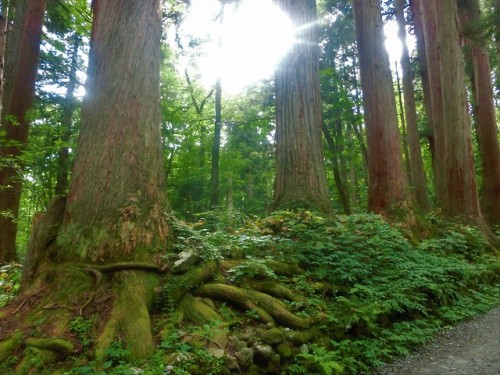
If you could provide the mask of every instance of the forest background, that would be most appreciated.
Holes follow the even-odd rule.
[[[163,1],[161,42],[158,46],[159,99],[152,85],[139,103],[153,103],[151,118],[156,119],[154,104],[158,98],[161,150],[158,155],[145,152],[142,166],[157,170],[154,195],[168,195],[168,225],[153,208],[150,218],[158,224],[152,243],[164,241],[165,233],[176,233],[169,247],[175,255],[199,246],[205,266],[213,258],[246,258],[244,265],[223,264],[239,280],[275,278],[278,272],[265,261],[286,260],[306,270],[302,287],[309,302],[292,300],[287,309],[324,317],[306,324],[294,318],[272,318],[295,329],[320,325],[338,341],[314,343],[306,354],[291,345],[292,355],[279,352],[278,365],[269,358],[235,366],[276,371],[276,367],[324,373],[365,371],[423,341],[436,327],[484,310],[498,302],[498,226],[500,222],[500,155],[497,119],[499,90],[500,8],[499,1],[319,1],[276,1],[296,28],[298,42],[284,55],[274,77],[258,82],[239,94],[226,93],[223,78],[207,84],[197,55],[209,45],[221,49],[222,40],[183,35],[183,22],[189,14],[190,2]],[[82,147],[77,138],[104,145],[108,133],[79,132],[93,116],[111,116],[88,104],[82,112],[82,92],[91,39],[98,40],[97,17],[109,11],[107,2],[95,2],[93,12],[84,0],[2,2],[1,46],[5,82],[2,87],[2,111],[0,175],[0,260],[4,263],[3,300],[13,317],[21,312],[29,322],[38,306],[12,299],[24,283],[24,302],[50,279],[40,279],[50,263],[65,264],[82,258],[88,278],[99,284],[102,274],[141,269],[157,271],[140,250],[135,257],[136,236],[128,234],[124,258],[135,263],[112,263],[124,254],[84,249],[83,240],[72,255],[41,255],[55,241],[60,249],[72,234],[67,224],[78,207],[99,206],[98,194],[65,211],[64,234],[41,229],[56,209],[60,198],[71,189],[73,198],[83,177],[71,179],[75,154],[93,155],[94,150]],[[80,368],[99,369],[124,366],[125,359],[151,355],[131,344],[137,332],[118,333],[96,324],[99,307],[82,316],[86,303],[77,302],[83,320],[68,316],[65,326],[80,343],[79,349],[42,344],[22,335],[20,346],[16,335],[7,329],[1,358],[19,373],[50,363],[43,351],[83,353],[95,345],[95,362],[80,360]],[[399,39],[406,40],[405,32],[415,36],[417,50],[411,51],[403,44],[400,61],[390,61],[385,48],[383,26],[385,22],[399,23]],[[93,81],[93,89],[105,91],[127,76],[127,64],[106,50],[113,74],[102,76],[103,86]],[[211,20],[217,24],[246,2],[220,1]],[[194,353],[204,361],[201,352],[174,344],[175,334],[162,334],[161,348]],[[421,276],[387,295],[403,272],[411,270]],[[111,146],[97,149],[104,160],[129,153]],[[178,296],[170,290],[167,294],[187,310],[187,289]],[[217,370],[230,367],[216,356],[208,362]],[[18,346],[42,349],[42,353],[20,355]],[[120,208],[120,220],[136,214],[133,207]],[[197,291],[215,299],[222,290],[216,289]],[[82,343],[91,332],[104,334],[94,342]],[[152,31],[142,22],[134,38]],[[102,235],[89,231],[88,242],[102,241]],[[208,314],[200,319],[211,324],[222,317]],[[377,274],[374,269],[394,263],[396,268]],[[21,284],[18,262],[25,260],[24,280]],[[123,90],[141,86],[130,77],[130,86],[117,84]],[[266,313],[257,311],[257,320],[270,323]],[[73,175],[80,176],[83,160],[73,168]],[[320,294],[330,302],[310,302]],[[127,176],[122,183],[133,185],[134,176]],[[248,74],[241,65],[235,67],[241,76]],[[88,71],[99,74],[95,60]],[[125,327],[133,316],[118,319]],[[153,54],[144,61],[156,67]],[[378,335],[384,338],[375,344],[369,339]],[[95,179],[96,186],[108,178],[86,177]],[[362,339],[358,348],[352,346],[353,339]],[[144,85],[151,81],[144,68]],[[124,241],[123,228],[114,230]],[[414,326],[395,325],[410,320]],[[131,203],[143,199],[127,196]],[[110,315],[124,315],[116,308]],[[97,297],[84,299],[92,305]],[[397,331],[378,331],[390,327]]]

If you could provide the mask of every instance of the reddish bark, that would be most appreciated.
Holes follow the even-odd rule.
[[[480,209],[475,175],[470,126],[465,85],[465,73],[457,15],[457,3],[453,0],[414,0],[417,12],[421,17],[430,88],[431,120],[435,145],[435,155],[434,164],[437,202],[445,216],[454,217],[461,217],[484,226]]]
[[[469,38],[465,40],[470,48],[470,55],[473,69],[471,79],[474,98],[474,107],[477,123],[477,130],[479,149],[482,161],[482,206],[485,217],[489,223],[496,225],[500,224],[500,148],[498,138],[498,128],[496,120],[491,72],[487,48],[478,38],[471,39]],[[480,3],[476,0],[465,0],[462,4],[461,9],[466,30],[469,24],[477,24],[481,19]]]
[[[361,75],[365,121],[367,133],[369,181],[369,190],[368,207],[370,211],[392,216],[398,208],[409,209],[411,205],[407,181],[403,166],[394,93],[388,56],[384,44],[383,24],[382,20],[380,2],[367,2],[363,0],[353,0],[353,8],[355,20]]]
[[[18,215],[20,201],[22,182],[19,176],[18,169],[20,165],[16,159],[21,155],[28,140],[29,128],[29,121],[27,114],[32,105],[35,93],[35,82],[38,63],[40,43],[46,0],[28,0],[25,7],[24,21],[11,30],[13,35],[11,41],[19,40],[19,44],[9,43],[8,47],[11,55],[11,62],[12,70],[6,72],[6,83],[3,105],[1,130],[5,132],[4,136],[5,143],[0,146],[0,155],[7,163],[0,164],[0,212],[8,212],[8,215],[0,215],[0,263],[16,260],[16,248],[15,243],[17,228],[16,219]],[[12,163],[18,164],[17,169]],[[21,36],[15,36],[18,32]]]

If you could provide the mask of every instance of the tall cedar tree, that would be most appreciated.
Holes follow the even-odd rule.
[[[488,222],[494,225],[500,224],[500,148],[498,138],[498,127],[496,121],[491,72],[487,47],[482,37],[477,32],[481,19],[480,5],[478,0],[464,0],[460,2],[462,15],[464,22],[464,28],[470,36],[466,40],[470,50],[467,55],[472,61],[472,87],[474,107],[479,148],[482,164],[482,208]]]
[[[14,25],[10,29],[8,40],[4,75],[6,80],[3,96],[1,132],[2,140],[0,148],[0,263],[7,262],[17,259],[16,246],[17,220],[20,204],[22,181],[19,175],[19,161],[15,159],[21,155],[28,141],[29,129],[29,121],[27,114],[33,103],[35,92],[35,84],[39,55],[42,27],[46,4],[46,0],[25,0],[17,2]]]
[[[419,18],[418,22],[422,25],[427,71],[429,83],[430,116],[429,116],[434,142],[434,170],[437,202],[444,215],[450,217],[462,217],[484,228],[484,224],[479,203],[475,173],[467,99],[465,85],[465,72],[457,14],[457,4],[455,0],[414,0],[414,16]]]
[[[41,329],[47,337],[62,337],[66,332],[72,313],[53,314],[41,306],[78,306],[77,310],[87,308],[98,299],[96,295],[107,296],[106,311],[100,316],[102,327],[100,335],[96,341],[95,353],[98,363],[102,363],[107,349],[119,336],[130,352],[132,359],[152,354],[154,347],[149,312],[149,306],[154,289],[158,282],[154,260],[160,251],[165,250],[169,229],[164,211],[167,207],[165,192],[165,180],[160,133],[159,93],[161,16],[160,0],[141,2],[133,0],[95,0],[93,4],[94,16],[86,91],[82,112],[80,133],[69,192],[67,199],[56,197],[35,229],[26,266],[21,298],[36,292],[40,301],[29,314],[23,309],[16,309],[10,318],[22,325],[34,317],[45,323]],[[27,321],[16,318],[18,312],[27,317]],[[104,272],[112,278],[100,278]]]
[[[403,166],[394,93],[388,55],[384,45],[383,25],[380,1],[352,0],[356,30],[363,96],[364,115],[367,133],[369,182],[368,207],[370,211],[383,214],[392,217],[400,208],[406,210],[412,206],[408,188],[407,178]]]
[[[295,207],[310,207],[329,214],[331,210],[323,157],[321,104],[319,80],[319,51],[316,6],[315,0],[274,0],[290,16],[298,33],[297,37],[298,41],[281,62],[275,73],[276,107],[276,173],[274,191],[274,208]]]

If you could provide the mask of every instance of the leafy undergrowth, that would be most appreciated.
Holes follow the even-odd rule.
[[[192,271],[181,271],[167,276],[153,306],[158,350],[148,361],[129,364],[127,348],[117,340],[108,350],[106,363],[97,366],[87,354],[93,343],[92,327],[96,325],[95,317],[76,317],[70,328],[81,344],[80,356],[71,359],[61,374],[237,374],[365,374],[398,356],[405,355],[426,341],[441,328],[486,311],[500,302],[499,281],[500,265],[481,235],[473,228],[429,217],[435,229],[433,235],[415,247],[398,230],[376,215],[352,215],[326,219],[307,211],[293,212],[277,212],[266,218],[250,221],[238,231],[207,231],[202,222],[189,226],[179,223],[175,224],[176,254],[196,252],[196,267],[206,274],[197,285],[192,285]],[[268,308],[274,304],[292,314],[283,318]],[[259,290],[279,297],[280,302],[270,301],[252,291]],[[180,290],[187,295],[178,306],[172,290]],[[249,305],[241,302],[239,293],[248,293]],[[9,274],[2,273],[3,285],[8,285]],[[4,288],[0,300],[8,298]],[[283,269],[285,263],[294,267]]]

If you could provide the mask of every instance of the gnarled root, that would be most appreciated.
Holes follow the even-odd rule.
[[[285,305],[275,298],[266,294],[233,286],[222,284],[205,284],[194,291],[195,295],[213,298],[226,301],[248,310],[255,309],[258,314],[261,321],[268,322],[275,320],[288,327],[302,329],[309,328],[311,322],[307,319],[301,318],[288,311]]]

